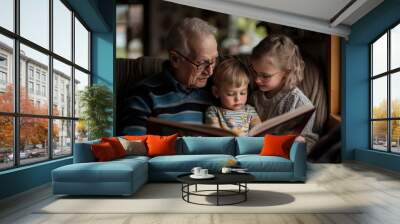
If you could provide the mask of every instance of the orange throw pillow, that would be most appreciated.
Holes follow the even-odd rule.
[[[117,157],[113,148],[111,144],[107,142],[103,142],[98,144],[93,144],[91,145],[91,149],[97,161],[107,161],[112,160],[117,158]]]
[[[147,142],[148,152],[148,156],[155,157],[153,156],[170,155],[175,155],[176,153],[175,143],[178,135],[174,133],[174,135],[167,136],[149,135],[147,137],[146,144]]]
[[[118,158],[125,157],[126,155],[126,151],[123,147],[121,143],[119,142],[118,138],[114,137],[104,137],[100,140],[103,142],[107,142],[111,145],[114,150],[117,157]]]
[[[122,136],[127,140],[131,141],[135,141],[139,140],[142,141],[146,141],[147,135],[138,136],[134,136],[126,135],[127,136]]]
[[[270,135],[268,134],[264,136],[264,141],[262,151],[261,149],[260,155],[265,156],[279,156],[288,159],[290,158],[290,149],[292,144],[297,136],[295,135],[280,135],[282,136],[274,135]]]

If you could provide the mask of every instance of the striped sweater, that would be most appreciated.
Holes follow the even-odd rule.
[[[146,79],[139,83],[127,99],[123,111],[123,115],[122,122],[124,126],[122,130],[123,134],[130,135],[141,135],[146,134],[147,131],[146,126],[147,118],[151,116],[174,121],[202,124],[204,123],[204,113],[208,106],[212,105],[214,100],[211,93],[204,88],[200,89],[188,89],[181,85],[173,76],[167,66],[163,66],[163,71],[159,74]]]

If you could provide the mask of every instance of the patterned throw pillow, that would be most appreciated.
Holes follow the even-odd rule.
[[[144,141],[138,140],[126,140],[125,138],[119,137],[118,138],[118,139],[125,150],[126,151],[126,155],[137,155],[146,156],[147,154],[147,150]]]

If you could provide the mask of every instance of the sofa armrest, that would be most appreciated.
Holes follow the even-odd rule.
[[[74,148],[73,159],[73,163],[80,163],[91,162],[95,162],[96,160],[91,150],[91,146],[92,144],[96,144],[100,142],[99,140],[94,140],[96,141],[91,141],[80,143],[75,143]]]
[[[306,179],[307,162],[306,159],[306,147],[305,143],[304,143],[296,141],[292,144],[290,152],[290,159],[293,163],[293,177],[295,181],[305,181]]]

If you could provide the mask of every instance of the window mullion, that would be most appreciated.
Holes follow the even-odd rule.
[[[52,55],[49,55],[49,62],[48,81],[49,85],[48,86],[48,92],[49,92],[48,96],[49,100],[48,101],[49,107],[48,112],[50,117],[48,121],[48,145],[49,159],[53,159],[53,121],[53,117],[52,119],[53,113],[53,95],[52,91],[53,87],[53,59]],[[49,0],[49,48],[50,52],[53,52],[53,0]]]
[[[71,37],[72,45],[71,53],[72,59],[71,57],[73,66],[71,67],[72,71],[71,76],[71,89],[72,93],[71,98],[72,98],[71,107],[71,117],[76,118],[75,115],[75,23],[74,19],[75,17],[75,13],[76,12],[72,11],[71,21],[72,25],[72,33],[71,31],[72,39]],[[74,154],[75,136],[75,131],[76,121],[74,120],[70,123],[72,123],[71,138],[71,145],[72,155]]]
[[[369,80],[370,89],[369,94],[369,110],[370,124],[369,122],[370,128],[369,127],[370,132],[370,136],[369,134],[370,140],[369,138],[370,149],[373,150],[373,143],[374,139],[373,132],[373,120],[372,122],[373,116],[373,81],[372,77],[373,67],[373,59],[372,61],[373,55],[373,47],[372,43],[370,46],[369,65],[370,63]]]
[[[14,112],[19,115],[20,112],[20,104],[19,106],[20,98],[20,46],[19,39],[15,37],[14,42],[14,61],[13,65],[14,77]],[[14,166],[19,166],[20,162],[20,155],[19,151],[20,145],[20,118],[14,115],[14,133],[13,137],[14,141]],[[19,13],[20,5],[20,0],[14,0],[14,30],[18,36],[20,32],[20,17]]]
[[[391,113],[391,73],[387,74],[387,95],[388,101],[387,106],[388,114],[388,118],[392,118]],[[391,70],[390,69],[390,51],[391,47],[390,42],[390,28],[389,31],[387,33],[388,38],[387,39],[387,47],[388,45],[387,54],[387,71]],[[391,136],[391,126],[392,121],[390,120],[389,119],[387,123],[388,137],[388,152],[391,152],[391,141],[392,143]]]

